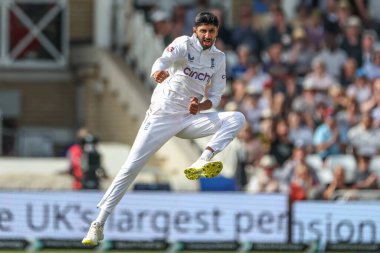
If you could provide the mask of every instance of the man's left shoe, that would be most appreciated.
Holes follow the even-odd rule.
[[[190,180],[196,180],[202,177],[211,178],[215,177],[222,171],[223,167],[223,166],[222,162],[218,161],[212,161],[198,160],[194,163],[188,168],[184,170],[185,176]]]
[[[82,239],[82,244],[84,245],[91,246],[95,246],[99,244],[103,239],[104,237],[103,233],[104,227],[104,225],[99,223],[100,222],[92,222],[92,223],[87,234],[83,240]]]

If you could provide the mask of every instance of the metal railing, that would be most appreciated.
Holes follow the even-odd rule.
[[[357,200],[380,200],[380,190],[360,189],[361,190],[355,189],[352,189],[348,190],[337,190],[333,195],[330,200],[344,200],[348,201]]]

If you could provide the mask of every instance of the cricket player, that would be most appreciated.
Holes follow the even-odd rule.
[[[98,205],[100,211],[96,220],[92,222],[88,232],[82,242],[86,245],[96,245],[103,240],[103,228],[107,219],[121,199],[148,159],[174,135],[180,138],[193,139],[213,135],[198,160],[184,170],[185,176],[192,181],[204,177],[210,178],[218,175],[224,165],[218,161],[211,161],[214,155],[223,150],[239,132],[245,122],[245,118],[241,112],[202,112],[218,105],[226,84],[226,76],[225,69],[226,63],[224,53],[217,49],[214,44],[217,37],[219,23],[216,16],[208,12],[201,12],[196,16],[192,36],[182,36],[175,39],[164,51],[161,57],[156,60],[152,67],[151,77],[158,83],[152,95],[151,103],[128,156],[120,171]]]

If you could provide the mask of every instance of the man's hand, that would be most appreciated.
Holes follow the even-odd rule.
[[[196,115],[200,110],[199,102],[197,98],[195,97],[193,97],[190,102],[190,105],[188,107],[189,112],[194,115]]]
[[[168,71],[162,70],[158,70],[160,71],[156,71],[153,75],[154,76],[152,76],[154,80],[158,83],[162,83],[169,75]]]

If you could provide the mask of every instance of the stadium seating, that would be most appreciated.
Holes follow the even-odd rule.
[[[323,162],[321,158],[318,154],[308,154],[306,158],[306,162],[312,169],[316,170],[320,170],[322,168],[323,164]]]
[[[306,157],[306,162],[311,168],[315,170],[322,183],[328,183],[331,181],[334,168],[338,165],[342,165],[345,170],[346,174],[346,182],[352,182],[354,178],[356,167],[356,162],[355,158],[351,155],[347,154],[333,155],[328,157],[325,166],[322,160],[318,154],[311,154]],[[379,166],[380,164],[380,158],[379,160]],[[379,171],[380,173],[380,168]]]
[[[136,11],[130,14],[129,24],[127,28],[126,39],[126,43],[128,50],[127,58],[126,59],[128,63],[136,65],[137,71],[142,76],[149,74],[151,70],[152,64],[162,53],[164,49],[164,45],[162,39],[156,36],[153,29],[151,25],[145,22],[144,17],[144,13],[141,11]],[[148,78],[146,80],[148,84],[153,88],[155,84],[152,79]],[[149,45],[143,42],[149,42]]]
[[[308,154],[306,158],[306,162],[316,173],[319,179],[322,184],[328,184],[332,179],[332,172],[330,168],[329,167],[325,167],[321,158],[318,154]]]
[[[328,167],[332,170],[334,170],[336,166],[341,165],[342,165],[345,171],[346,178],[346,182],[352,182],[354,179],[356,167],[356,162],[355,158],[351,155],[346,154],[343,154],[339,155],[333,155],[328,157],[326,162]]]

